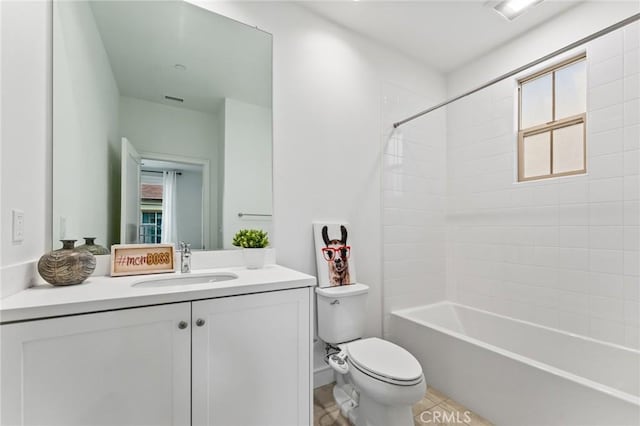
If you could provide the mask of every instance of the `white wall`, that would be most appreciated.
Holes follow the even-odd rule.
[[[223,201],[223,237],[222,246],[226,249],[233,249],[232,240],[237,231],[244,228],[261,229],[272,236],[272,217],[250,216],[237,217],[239,212],[253,214],[272,214],[272,113],[270,109],[226,98],[224,106],[225,115]]]
[[[381,101],[385,81],[398,85],[427,99],[442,90],[443,79],[433,72],[290,4],[212,3],[208,7],[252,25],[256,25],[274,34],[274,199],[276,244],[280,263],[313,274],[315,270],[311,229],[312,220],[347,220],[352,224],[359,251],[359,278],[372,286],[369,302],[368,334],[380,334],[382,289],[382,184]],[[51,66],[51,5],[44,2],[6,2],[0,2],[1,35],[2,135],[0,181],[2,290],[7,286],[5,271],[8,266],[36,260],[49,246],[51,215],[51,122],[50,118]],[[629,1],[619,9],[603,3],[588,3],[571,10],[576,19],[569,15],[549,24],[556,26],[551,38],[544,36],[550,27],[543,26],[531,33],[539,37],[525,38],[491,54],[449,77],[449,93],[453,94],[535,57],[603,26],[600,19],[614,21],[631,14],[624,10],[637,4]],[[638,126],[624,126],[625,108],[630,119],[636,100],[627,105],[602,108],[617,125],[608,135],[613,143],[600,145],[624,150],[622,167],[633,167]],[[629,275],[611,274],[617,277],[601,288],[621,289],[625,296],[610,305],[593,302],[594,309],[609,313],[639,297],[634,274]],[[625,224],[625,218],[631,218],[638,201],[611,201],[613,218],[623,226],[624,247],[632,247],[637,225]],[[26,224],[25,242],[14,245],[10,237],[10,208],[24,209]],[[611,335],[620,342],[624,321],[606,319],[600,333],[610,327]],[[635,178],[631,174],[613,179],[615,183],[623,182],[623,197],[633,194]],[[590,283],[591,271],[575,268],[575,282]],[[634,266],[633,251],[622,249],[622,265]],[[582,251],[569,250],[565,260],[584,262]],[[592,246],[596,256],[613,254],[619,260],[620,249],[605,253]],[[571,40],[563,39],[564,30],[573,32]],[[584,192],[569,191],[570,195],[585,197]],[[538,192],[530,185],[531,191],[524,191],[527,197]],[[340,177],[328,182],[327,174]],[[558,228],[561,208],[558,203]],[[536,233],[536,241],[545,237]]]
[[[119,161],[120,141],[118,129],[118,115],[119,91],[89,4],[82,2],[56,2],[53,9],[55,54],[53,67],[55,92],[53,110],[54,117],[53,140],[55,147],[53,154],[53,230],[54,248],[60,248],[58,240],[64,238],[81,240],[85,236],[97,237],[97,243],[108,247],[115,241],[111,238],[120,233],[116,228],[119,221],[114,215],[113,205],[120,190],[115,187],[112,176],[119,175]],[[61,220],[67,224],[61,230]]]
[[[407,59],[320,18],[293,4],[211,3],[208,7],[274,34],[274,238],[280,264],[313,274],[315,270],[311,226],[313,220],[346,220],[350,222],[360,251],[359,278],[372,286],[369,303],[367,334],[376,335],[381,333],[382,234],[381,215],[381,94],[383,82],[393,82],[423,95],[442,90],[444,82],[441,76]],[[2,265],[33,261],[49,248],[51,215],[50,206],[51,135],[50,124],[51,17],[49,4],[42,2],[2,2],[2,219]],[[24,244],[15,247],[10,240],[10,210],[13,206],[25,210],[28,231]],[[339,179],[327,184],[326,172],[336,173]]]
[[[192,110],[183,109],[130,97],[122,96],[120,100],[120,134],[127,137],[140,153],[147,152],[173,155],[198,159],[209,159],[210,171],[210,231],[210,247],[216,249],[220,245],[218,230],[219,219],[217,202],[218,194],[221,189],[218,180],[218,161],[221,149],[221,142],[219,138],[219,118],[215,115]]]
[[[517,95],[515,78],[508,80],[451,105],[447,109],[448,135],[449,254],[448,287],[450,298],[473,306],[635,348],[640,347],[640,240],[639,175],[640,72],[639,23],[635,24],[589,43],[586,47],[588,67],[587,144],[587,175],[552,179],[535,182],[516,183],[516,134],[515,109]],[[528,41],[533,45],[539,43],[535,38]]]
[[[43,2],[20,2],[2,1],[0,5],[1,24],[0,29],[0,79],[1,107],[0,126],[1,130],[0,175],[0,268],[0,291],[3,295],[10,291],[9,287],[22,286],[36,276],[32,269],[21,269],[20,265],[36,260],[49,248],[51,231],[51,23],[51,4]],[[14,207],[25,212],[25,234],[23,243],[13,244],[11,236],[11,211]],[[21,270],[18,274],[10,273],[17,268]]]
[[[203,177],[202,172],[184,170],[177,178],[177,192],[176,190],[177,206],[176,214],[178,220],[177,233],[178,241],[183,241],[191,244],[193,250],[202,248],[203,233],[202,222],[202,189]]]
[[[444,80],[439,74],[351,32],[335,25],[292,3],[197,2],[204,7],[272,33],[274,37],[273,109],[274,143],[274,243],[280,264],[314,275],[316,271],[311,224],[317,220],[350,222],[352,228],[353,246],[358,251],[358,280],[370,286],[367,316],[367,335],[380,335],[382,331],[382,142],[381,134],[383,84],[390,81],[424,97],[442,95]]]

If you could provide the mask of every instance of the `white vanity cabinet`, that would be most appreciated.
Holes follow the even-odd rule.
[[[193,375],[192,379],[193,399],[193,425],[256,426],[276,425],[281,426],[309,425],[311,412],[310,308],[310,292],[307,288],[192,302],[193,325]]]
[[[1,425],[83,425],[209,425],[226,426],[309,425],[311,420],[311,287],[301,288],[70,316],[1,325]]]
[[[2,426],[25,425],[68,426],[109,425],[188,425],[190,421],[190,357],[191,353],[190,302],[23,322],[1,326],[1,361],[0,418]]]

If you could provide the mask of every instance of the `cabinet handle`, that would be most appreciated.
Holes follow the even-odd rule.
[[[184,329],[188,327],[188,323],[185,321],[180,321],[178,325],[179,330],[180,329]]]
[[[198,327],[202,327],[205,323],[205,320],[200,318],[196,320],[196,324]]]

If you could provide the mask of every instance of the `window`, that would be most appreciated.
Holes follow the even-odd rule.
[[[582,54],[520,80],[519,85],[518,169],[518,182],[585,173],[586,169],[586,56]]]
[[[142,243],[160,243],[162,238],[161,234],[162,226],[163,178],[162,172],[141,170],[140,193],[140,220],[139,241]]]
[[[141,212],[141,229],[140,242],[144,244],[147,243],[161,243],[162,215],[162,211],[146,210],[143,208]]]

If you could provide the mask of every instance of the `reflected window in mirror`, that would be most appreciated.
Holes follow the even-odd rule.
[[[163,206],[162,201],[163,190],[161,173],[145,171],[141,171],[140,204],[141,223],[140,228],[140,242],[144,244],[149,243],[161,243],[162,229],[162,210]]]

